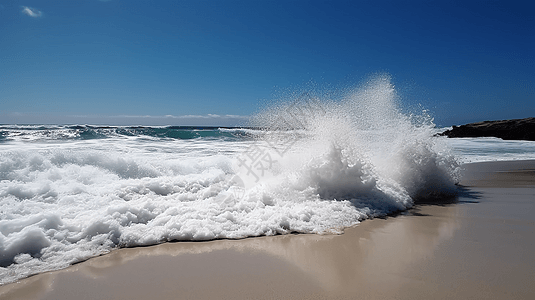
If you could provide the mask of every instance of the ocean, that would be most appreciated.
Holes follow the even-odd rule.
[[[535,142],[498,140],[490,138],[474,139],[449,139],[435,135],[440,131],[425,113],[414,114],[402,111],[393,85],[386,78],[378,78],[338,101],[329,101],[306,93],[300,94],[290,101],[273,105],[253,117],[250,126],[237,128],[159,126],[23,125],[0,125],[0,285],[38,273],[60,269],[119,248],[151,245],[171,241],[201,241],[219,239],[233,239],[291,233],[338,234],[366,219],[405,210],[421,199],[454,197],[462,163],[498,160],[535,159]]]

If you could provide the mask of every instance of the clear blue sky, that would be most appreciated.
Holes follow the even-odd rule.
[[[388,72],[406,106],[420,105],[429,110],[440,126],[492,119],[535,117],[535,1],[254,1],[213,0],[209,1],[63,0],[0,0],[0,123],[72,123],[212,125],[229,125],[259,110],[265,101],[276,97],[280,92],[309,85],[345,87],[357,84],[373,73]]]

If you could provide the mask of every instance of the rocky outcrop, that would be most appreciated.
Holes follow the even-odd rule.
[[[442,135],[452,138],[463,137],[495,137],[507,140],[528,140],[535,141],[535,118],[531,118],[495,121],[487,121],[457,126],[453,126],[453,128],[442,133]]]

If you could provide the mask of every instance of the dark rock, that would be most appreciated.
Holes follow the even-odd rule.
[[[528,140],[535,141],[535,118],[507,120],[478,122],[459,126],[455,126],[450,130],[445,131],[441,135],[452,138],[463,137],[496,137],[505,140]]]

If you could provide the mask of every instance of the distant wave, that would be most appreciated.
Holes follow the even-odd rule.
[[[259,131],[252,128],[235,127],[169,126],[103,126],[81,125],[0,125],[0,141],[33,140],[80,140],[101,139],[123,137],[143,137],[156,138],[179,139],[183,140],[201,138],[247,138]]]

